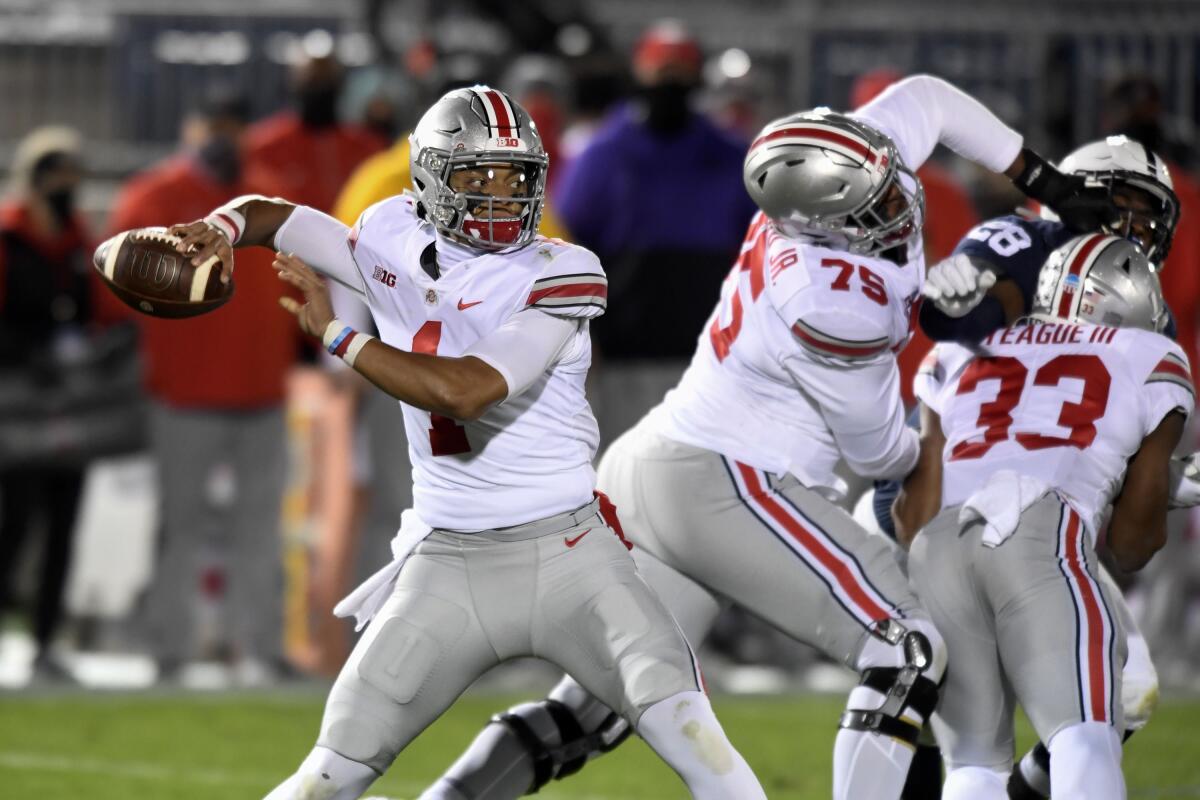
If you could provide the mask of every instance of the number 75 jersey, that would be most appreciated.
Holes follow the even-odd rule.
[[[843,454],[850,463],[868,464],[874,456],[891,452],[904,432],[904,415],[894,354],[909,340],[912,305],[918,297],[925,270],[919,240],[910,248],[909,263],[903,266],[881,258],[856,255],[780,235],[760,212],[751,223],[742,251],[722,289],[720,301],[700,335],[694,359],[678,385],[651,414],[650,421],[662,435],[719,453],[775,474],[791,473],[809,487],[844,488],[833,469]]]
[[[1085,324],[1032,321],[993,332],[973,351],[951,342],[937,345],[924,360],[913,383],[916,396],[939,415],[946,442],[944,452],[943,507],[962,503],[996,471],[1007,469],[1041,480],[1069,501],[1095,533],[1102,514],[1123,481],[1127,462],[1166,415],[1176,410],[1189,415],[1194,405],[1194,391],[1187,359],[1179,345],[1158,333]]]

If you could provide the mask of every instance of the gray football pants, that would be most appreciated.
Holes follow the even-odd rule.
[[[575,676],[585,688],[635,725],[644,709],[680,692],[699,689],[699,673],[691,651],[669,612],[640,578],[623,540],[604,523],[595,501],[574,512],[507,529],[463,534],[435,530],[406,561],[391,597],[364,633],[337,679],[327,702],[318,744],[381,772],[480,675],[503,660],[524,656],[541,657]]]
[[[981,545],[982,522],[958,523],[959,506],[944,509],[914,540],[908,563],[912,584],[947,642],[950,666],[933,726],[949,769],[973,765],[1003,772],[1011,770],[1014,744],[1013,717],[1015,703],[1020,702],[1042,741],[1048,743],[1060,729],[1082,722],[1106,722],[1122,732],[1121,667],[1126,658],[1125,640],[1108,586],[1098,578],[1095,552],[1078,515],[1052,493],[1025,510],[1013,535],[995,549]]]

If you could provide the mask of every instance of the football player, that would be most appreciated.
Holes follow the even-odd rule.
[[[239,198],[197,223],[175,227],[180,249],[201,261],[216,252],[228,271],[232,246],[274,246],[281,279],[301,289],[307,303],[285,302],[304,330],[384,391],[401,400],[413,467],[414,501],[393,544],[395,559],[338,606],[370,624],[332,687],[315,747],[296,772],[268,795],[269,800],[357,799],[414,737],[440,715],[479,675],[507,658],[539,656],[568,671],[627,722],[676,770],[696,798],[766,798],[749,767],[729,743],[712,710],[690,649],[670,614],[638,576],[611,504],[593,489],[597,426],[583,394],[591,354],[588,322],[605,309],[606,281],[599,262],[588,250],[536,235],[545,192],[547,157],[527,112],[502,92],[480,86],[448,92],[426,112],[411,135],[414,194],[388,198],[365,211],[352,229],[310,208],[262,198]],[[365,298],[381,334],[377,340],[335,319],[325,283],[307,263]]]
[[[921,307],[920,320],[923,330],[934,340],[974,342],[1030,313],[1039,272],[1049,253],[1074,235],[1053,213],[1044,213],[1041,219],[1018,213],[983,222],[968,233],[951,257],[931,267],[924,292],[932,301]],[[1162,158],[1139,143],[1124,136],[1113,136],[1080,147],[1063,159],[1059,168],[1105,188],[1111,194],[1116,213],[1097,229],[1130,239],[1143,249],[1158,273],[1167,259],[1180,211],[1170,174]],[[1102,565],[1100,575],[1113,598],[1114,610],[1127,634],[1129,655],[1123,670],[1124,718],[1129,734],[1145,725],[1158,700],[1157,676],[1147,646],[1121,593]],[[1048,749],[1041,742],[1024,756],[1009,782],[1010,800],[1033,800],[1050,797]],[[884,527],[889,522],[891,491],[879,491],[877,504]],[[1174,322],[1168,310],[1164,332],[1174,339]],[[938,770],[930,780],[941,781]]]
[[[841,457],[861,476],[902,478],[918,460],[918,434],[905,426],[894,354],[909,338],[911,312],[924,280],[921,188],[913,173],[940,142],[1013,180],[1078,225],[1088,226],[1107,213],[1107,194],[1061,174],[1021,144],[1023,139],[976,101],[937,78],[918,76],[899,83],[850,116],[819,108],[770,123],[753,143],[745,160],[744,185],[760,208],[687,372],[664,402],[608,449],[599,467],[599,484],[618,499],[635,538],[638,569],[664,599],[692,642],[702,641],[722,604],[731,601],[861,673],[861,684],[851,692],[834,744],[833,793],[836,799],[898,798],[919,732],[935,706],[946,665],[941,637],[912,595],[886,544],[866,534],[833,500],[845,487],[833,470]],[[566,777],[620,742],[626,729],[618,716],[567,677],[541,702],[524,704],[497,716],[422,800],[507,800],[538,789],[550,779]]]
[[[1048,750],[1055,798],[1123,798],[1121,667],[1126,655],[1124,631],[1114,609],[1114,591],[1100,579],[1093,545],[1111,501],[1108,546],[1122,569],[1138,570],[1165,541],[1167,506],[1172,486],[1169,462],[1195,398],[1183,349],[1160,333],[1167,315],[1156,275],[1138,246],[1123,238],[1097,233],[1072,239],[1052,253],[1040,273],[1030,318],[994,331],[976,346],[940,343],[923,364],[915,382],[928,453],[942,452],[908,478],[894,508],[901,537],[938,515],[914,539],[908,561],[913,586],[946,637],[953,663],[933,725],[947,762],[946,800],[1004,798],[1012,762],[1014,701],[1021,704]]]

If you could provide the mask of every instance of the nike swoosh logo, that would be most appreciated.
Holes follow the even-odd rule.
[[[584,530],[584,532],[573,539],[564,537],[564,542],[568,548],[572,548],[585,536],[589,533],[591,529]]]
[[[460,298],[457,305],[459,311],[464,311],[483,302],[483,300],[466,303]]]

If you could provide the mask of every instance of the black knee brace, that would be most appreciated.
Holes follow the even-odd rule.
[[[609,714],[595,731],[589,733],[584,730],[570,708],[557,700],[546,699],[533,704],[523,705],[493,717],[492,721],[502,724],[510,729],[529,753],[533,764],[534,780],[528,794],[535,793],[552,779],[562,779],[579,771],[592,755],[610,751],[627,739],[633,728],[616,713]],[[525,715],[544,714],[557,729],[559,744],[550,744],[534,728]]]
[[[922,674],[932,665],[932,648],[928,639],[920,631],[907,631],[899,635],[895,643],[901,645],[907,662],[903,668],[885,667],[864,669],[860,683],[884,695],[884,702],[875,710],[849,709],[842,714],[840,727],[849,729],[872,731],[899,739],[916,747],[921,727],[902,720],[904,710],[911,708],[927,720],[938,703],[939,685]]]

